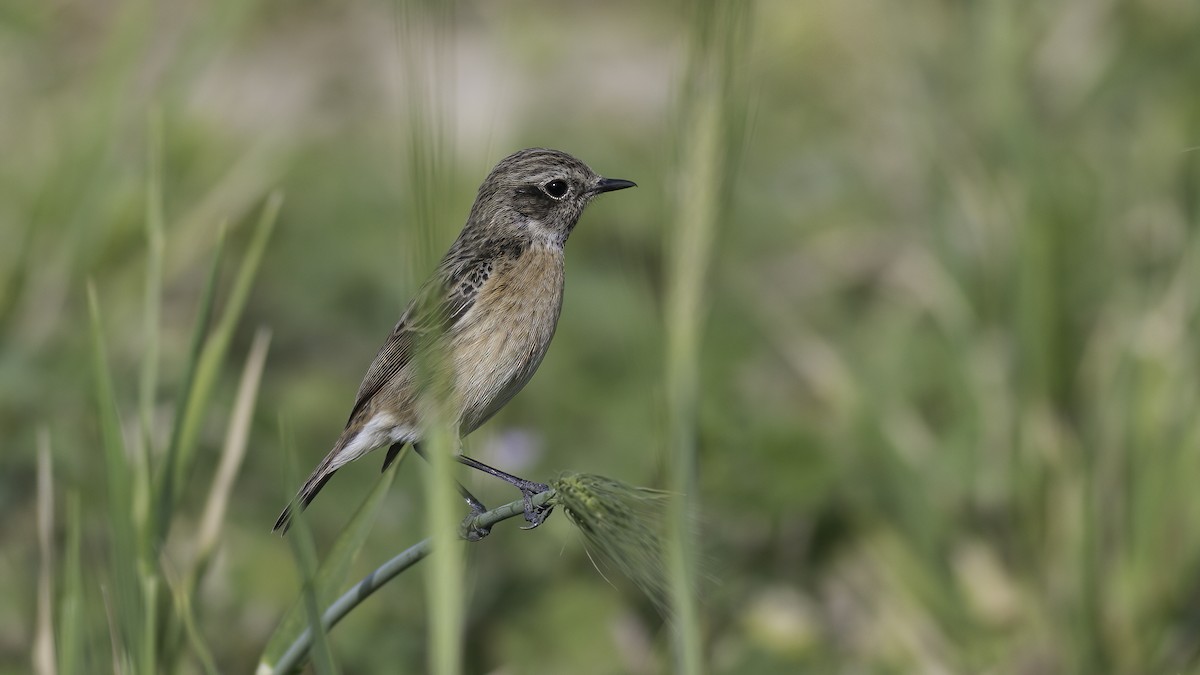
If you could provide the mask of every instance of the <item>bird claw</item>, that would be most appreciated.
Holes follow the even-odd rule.
[[[460,525],[460,536],[464,539],[470,542],[477,542],[489,535],[491,531],[491,527],[482,527],[477,524],[477,517],[485,511],[481,503],[477,506],[473,507]]]
[[[542,524],[549,516],[553,509],[553,504],[539,505],[535,506],[532,501],[535,496],[551,489],[549,485],[530,481],[523,481],[518,487],[524,497],[524,516],[529,525],[520,529],[531,530]]]

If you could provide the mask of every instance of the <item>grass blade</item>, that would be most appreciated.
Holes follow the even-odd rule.
[[[87,672],[82,663],[84,636],[84,614],[85,610],[81,555],[82,525],[82,512],[79,494],[72,492],[67,495],[66,520],[67,532],[63,566],[63,576],[58,628],[58,654],[59,672],[63,675],[74,675]]]
[[[53,533],[54,520],[53,497],[53,481],[49,431],[43,428],[38,435],[37,494],[37,528],[40,559],[37,599],[37,613],[32,659],[36,675],[55,675],[57,671],[53,627],[53,602],[54,556]]]
[[[90,282],[87,289],[91,324],[94,386],[105,458],[111,560],[109,605],[112,622],[110,629],[114,635],[114,664],[127,660],[129,654],[119,651],[128,648],[142,635],[143,623],[141,589],[138,577],[137,537],[134,528],[129,478],[129,466],[120,427],[119,414],[104,343],[99,306],[94,287]]]
[[[744,4],[717,0],[696,2],[690,28],[690,54],[680,114],[678,184],[673,225],[667,229],[666,337],[666,372],[669,490],[678,496],[671,501],[666,549],[676,672],[691,675],[703,672],[700,619],[696,599],[696,543],[691,527],[699,507],[696,453],[700,350],[707,273],[727,187],[732,130],[730,80],[734,73],[745,10]]]
[[[318,575],[314,543],[303,510],[298,510],[293,520],[288,541],[302,580],[299,616],[304,618],[313,638],[312,660],[314,670],[321,674],[337,672],[328,643],[328,637],[321,621],[320,602],[318,596]],[[294,453],[289,434],[281,420],[280,429],[281,446],[284,456],[285,474],[289,488],[298,481],[294,465]],[[258,670],[261,674],[264,670],[261,665]],[[385,482],[382,476],[380,482]]]
[[[260,328],[256,334],[250,350],[236,397],[223,451],[207,500],[197,540],[197,555],[189,586],[189,594],[193,594],[202,579],[219,537],[232,488],[240,469],[248,443],[249,430],[255,407],[258,390],[272,335],[268,329]]]
[[[465,552],[457,530],[462,517],[458,510],[461,502],[454,488],[453,456],[458,440],[446,424],[439,424],[434,428],[441,431],[429,434],[428,445],[422,443],[432,467],[429,478],[425,481],[426,521],[427,535],[432,545],[431,562],[426,588],[430,613],[430,671],[438,675],[452,675],[462,672],[462,646],[465,600],[463,586],[463,577],[465,573]]]
[[[162,132],[161,115],[156,111],[151,117],[148,127],[147,174],[145,218],[147,253],[144,298],[143,338],[139,394],[140,440],[136,460],[134,512],[139,528],[143,558],[151,559],[157,543],[156,532],[151,461],[154,432],[154,415],[158,378],[160,343],[160,322],[162,299],[162,263],[164,246],[162,198]]]
[[[173,478],[176,472],[183,431],[183,421],[190,405],[196,373],[210,323],[215,301],[215,293],[224,245],[224,224],[219,232],[208,277],[201,295],[200,307],[190,341],[181,388],[181,395],[176,404],[172,430],[162,469],[159,473],[156,514],[155,541],[159,546],[166,539],[175,503],[175,484]]]
[[[336,596],[344,584],[356,557],[363,546],[380,507],[395,477],[398,467],[409,454],[407,448],[380,477],[345,526],[313,577],[312,590],[320,608],[328,605]],[[271,672],[289,646],[309,625],[309,619],[303,597],[285,616],[268,642],[260,661],[258,672]]]
[[[196,624],[196,619],[192,600],[194,596],[193,591],[189,589],[184,581],[179,579],[172,574],[170,566],[166,564],[164,559],[163,570],[163,575],[174,602],[177,619],[184,638],[190,646],[205,675],[217,675],[218,671],[212,652]]]
[[[426,538],[406,549],[371,572],[357,584],[344,593],[326,609],[322,616],[322,626],[325,631],[329,630],[367,598],[400,574],[430,555],[432,548],[432,539]],[[461,524],[463,530],[475,529],[487,530],[503,520],[524,516],[524,499],[520,499],[477,515],[470,522]],[[298,636],[276,662],[278,672],[283,673],[289,672],[300,664],[312,645],[312,632],[306,631]],[[552,486],[556,489],[536,494],[531,501],[534,506],[542,506],[554,503],[558,495],[557,488],[561,484],[557,480]],[[258,668],[258,675],[266,675],[277,671],[264,664]]]
[[[165,243],[162,195],[162,116],[156,112],[151,118],[148,131],[147,176],[145,218],[147,249],[147,266],[144,296],[144,342],[139,394],[144,456],[149,454],[153,433],[153,420],[159,365],[159,328],[162,299],[162,262]],[[148,457],[144,457],[145,464],[149,466]]]
[[[411,216],[420,245],[415,248],[418,259],[412,269],[432,269],[440,258],[447,226],[457,225],[449,213],[454,150],[454,127],[443,122],[454,117],[454,89],[444,84],[453,80],[453,37],[456,7],[454,2],[433,3],[410,1],[399,4],[404,84],[408,97],[405,152],[412,197]],[[459,440],[443,392],[449,391],[435,360],[443,358],[436,336],[427,336],[425,348],[418,348],[417,367],[425,384],[421,405],[432,411],[423,447],[432,467],[424,491],[427,536],[431,542],[433,563],[427,568],[429,576],[426,585],[429,620],[428,644],[429,672],[439,675],[455,675],[463,671],[464,593],[465,552],[457,536],[460,503],[453,489],[453,453],[458,449]]]
[[[171,492],[175,500],[190,471],[200,426],[219,372],[250,292],[254,279],[274,226],[282,203],[280,193],[272,193],[265,205],[221,316],[201,351],[183,417],[177,422],[180,426],[179,441],[175,449],[174,473],[169,477],[173,484]]]

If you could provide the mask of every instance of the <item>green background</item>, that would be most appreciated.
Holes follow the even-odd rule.
[[[744,114],[740,152],[722,171],[732,188],[716,234],[706,288],[698,419],[700,595],[706,664],[715,673],[1200,673],[1200,342],[1200,4],[1191,0],[917,1],[760,1],[750,10],[748,47],[732,68]],[[408,13],[390,3],[116,2],[0,2],[0,634],[0,672],[27,672],[36,611],[35,435],[50,431],[61,546],[66,493],[81,499],[89,669],[110,669],[101,585],[108,533],[100,436],[90,370],[86,282],[94,280],[125,428],[135,432],[146,251],[147,127],[161,117],[166,235],[157,430],[169,430],[190,334],[221,221],[229,220],[228,255],[241,256],[266,194],[279,188],[285,201],[199,438],[195,485],[210,481],[249,340],[260,325],[274,332],[247,455],[228,512],[219,552],[198,598],[199,629],[223,671],[248,672],[301,583],[288,543],[268,531],[293,486],[285,480],[278,420],[288,423],[301,472],[318,462],[341,431],[360,377],[428,266],[420,257],[406,144],[412,95],[404,80]],[[470,453],[535,479],[578,470],[661,487],[665,453],[663,272],[679,170],[678,103],[686,70],[688,23],[674,2],[463,2],[436,41],[449,179],[435,248],[449,246],[483,175],[506,153],[535,144],[569,150],[603,174],[640,183],[592,204],[568,243],[566,304],[550,354],[528,387],[467,443]],[[596,571],[571,523],[559,513],[534,533],[506,523],[468,552],[467,673],[653,673],[669,671],[668,629],[647,600],[621,578]],[[418,566],[365,603],[331,633],[332,654],[345,672],[424,672],[426,629],[424,570]],[[356,578],[422,536],[421,464],[404,465],[353,571]],[[378,474],[380,454],[340,471],[308,512],[319,553],[326,550]],[[186,560],[204,493],[188,489],[164,557]],[[504,485],[461,474],[490,506],[515,497]],[[232,286],[235,264],[224,265],[218,299]]]

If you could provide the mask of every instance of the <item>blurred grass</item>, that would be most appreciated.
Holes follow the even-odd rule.
[[[757,84],[729,211],[714,239],[696,390],[702,568],[719,581],[702,587],[703,657],[711,672],[1196,672],[1200,511],[1190,491],[1200,468],[1196,342],[1200,198],[1200,98],[1193,81],[1200,64],[1200,6],[1187,0],[921,3],[759,1],[743,76]],[[332,5],[0,3],[0,366],[0,420],[10,452],[1,455],[0,672],[29,672],[37,603],[36,433],[51,429],[59,571],[55,581],[58,671],[109,670],[108,625],[93,566],[116,533],[105,500],[103,437],[94,402],[85,282],[95,280],[121,439],[142,437],[149,324],[160,325],[151,447],[165,448],[220,220],[229,219],[226,249],[236,259],[251,245],[252,213],[275,185],[290,195],[227,350],[244,355],[259,324],[275,336],[219,549],[195,598],[196,625],[221,671],[250,671],[299,584],[286,543],[266,533],[279,504],[278,413],[295,421],[297,465],[315,463],[336,437],[360,375],[426,269],[412,261],[421,244],[405,151],[408,114],[393,4]],[[459,5],[445,37],[455,104],[443,207],[451,223],[427,244],[440,255],[488,167],[509,151],[535,143],[572,151],[602,173],[636,180],[641,187],[595,202],[571,238],[564,313],[550,355],[526,390],[469,442],[471,452],[531,477],[564,468],[654,484],[664,423],[663,228],[671,221],[672,95],[684,72],[685,27],[675,5],[522,2]],[[564,518],[526,536],[496,537],[467,552],[464,671],[662,672],[668,632],[636,587],[599,577]],[[345,673],[425,668],[428,608],[413,576],[364,604],[330,637],[332,656]],[[216,467],[240,363],[220,362],[166,550],[184,550]],[[353,573],[423,533],[422,468],[406,462]],[[146,118],[161,110],[162,315],[147,318]],[[309,515],[317,550],[325,552],[378,473],[369,461],[339,473]],[[486,501],[504,498],[500,486],[470,482]],[[216,274],[220,312],[232,270]]]
[[[130,446],[124,435],[98,296],[91,281],[87,286],[92,348],[92,377],[105,461],[108,566],[92,565],[90,582],[101,591],[111,649],[111,667],[116,673],[173,671],[180,661],[182,636],[186,635],[195,658],[210,672],[215,672],[211,652],[195,627],[195,597],[219,538],[231,481],[241,463],[246,443],[245,425],[252,413],[266,355],[266,343],[257,339],[234,408],[234,421],[209,498],[205,518],[184,574],[185,584],[177,580],[167,589],[181,561],[165,549],[171,524],[176,520],[180,477],[190,473],[190,458],[186,453],[194,442],[199,419],[207,415],[209,384],[223,361],[281,202],[277,194],[268,199],[246,256],[239,267],[237,280],[219,321],[210,332],[206,314],[211,310],[215,274],[210,276],[185,373],[185,388],[160,461],[151,457],[155,420],[142,417],[136,442]],[[143,356],[140,411],[145,415],[152,407],[158,349],[152,345]],[[158,286],[158,270],[154,231],[156,218],[156,182],[151,180],[147,205],[150,236],[148,288]],[[147,342],[158,343],[156,294],[149,293],[146,310]],[[83,605],[90,590],[72,586],[70,590],[81,595],[63,597],[64,605]],[[59,630],[64,640],[75,640],[78,633],[73,616]]]
[[[331,651],[329,637],[321,620],[323,608],[336,590],[331,584],[341,585],[337,575],[344,562],[341,555],[330,555],[329,564],[318,564],[318,554],[315,549],[312,533],[303,509],[298,509],[295,518],[295,534],[287,539],[300,575],[299,599],[292,611],[286,615],[267,645],[262,664],[257,672],[274,672],[278,656],[300,619],[312,636],[309,660],[314,671],[321,675],[333,675],[339,671]],[[280,436],[288,478],[286,485],[302,484],[302,474],[296,469],[294,459],[294,442],[289,427],[280,420]],[[369,512],[363,522],[370,522]],[[388,483],[382,479],[379,484]]]
[[[382,502],[393,482],[397,471],[408,455],[408,449],[400,453],[389,468],[380,478],[343,529],[331,548],[322,556],[320,566],[309,575],[318,616],[322,616],[327,607],[338,597],[356,556],[363,547]],[[284,656],[290,652],[300,634],[309,629],[315,640],[323,637],[326,630],[313,624],[319,623],[308,606],[308,597],[302,597],[283,618],[265,646],[256,673],[288,672],[288,665],[282,662]],[[298,656],[294,659],[301,664],[306,660]]]
[[[396,4],[398,59],[401,72],[405,138],[400,153],[406,164],[403,178],[409,206],[403,212],[416,234],[416,245],[405,246],[403,239],[392,254],[405,262],[414,288],[433,273],[465,217],[451,208],[454,161],[456,101],[452,85],[455,65],[451,33],[458,13],[458,2],[407,0]],[[426,664],[422,670],[433,675],[457,675],[464,672],[465,603],[465,550],[459,538],[459,526],[465,514],[463,502],[455,488],[453,455],[459,451],[459,438],[452,415],[451,384],[437,328],[417,343],[413,351],[419,380],[424,383],[418,406],[427,413],[431,428],[421,442],[421,452],[429,467],[420,466],[424,512],[424,534],[431,543],[430,561],[423,569],[427,617]]]
[[[679,102],[674,174],[673,216],[664,230],[664,277],[663,306],[665,341],[666,441],[663,454],[669,490],[676,496],[671,503],[666,551],[675,673],[694,675],[707,671],[702,645],[702,626],[698,605],[696,523],[701,510],[697,458],[699,377],[706,309],[702,300],[708,295],[708,271],[720,225],[728,220],[728,197],[738,171],[738,147],[743,136],[745,97],[750,90],[742,79],[746,50],[747,6],[743,3],[702,1],[690,4],[687,66]]]

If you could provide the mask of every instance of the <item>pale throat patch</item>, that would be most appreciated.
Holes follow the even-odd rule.
[[[525,221],[527,227],[532,236],[533,244],[548,248],[563,248],[565,237],[565,233],[544,226],[540,220],[528,218]]]

